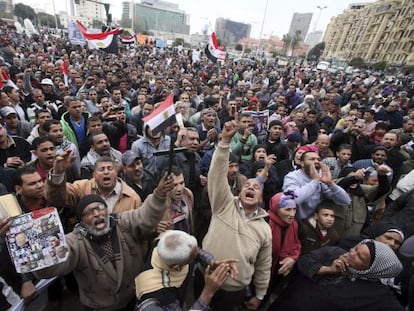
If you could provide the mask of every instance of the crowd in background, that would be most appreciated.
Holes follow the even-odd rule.
[[[69,44],[68,38],[45,33],[28,37],[3,24],[0,28],[0,67],[14,84],[4,78],[0,96],[0,177],[2,193],[15,193],[24,213],[48,206],[57,207],[67,235],[70,256],[67,264],[31,274],[17,275],[13,269],[5,246],[1,248],[0,256],[5,264],[0,268],[1,288],[8,286],[28,302],[37,294],[34,285],[42,277],[61,276],[49,290],[49,299],[59,301],[64,287],[76,293],[86,310],[180,310],[185,308],[223,310],[373,310],[414,310],[413,251],[403,254],[398,250],[414,233],[414,74],[403,70],[393,75],[362,70],[355,74],[331,73],[292,62],[282,68],[267,58],[234,61],[228,57],[223,63],[214,64],[197,51],[180,47],[159,49],[150,44],[120,47],[117,55]],[[173,92],[175,112],[183,119],[155,133],[142,121]],[[183,261],[168,257],[168,238],[190,246],[191,256]],[[257,134],[251,112],[268,110],[267,129]],[[171,271],[171,285],[160,285],[153,270]],[[12,306],[13,299],[4,294],[0,306]],[[186,232],[186,236],[167,234],[176,231]]]

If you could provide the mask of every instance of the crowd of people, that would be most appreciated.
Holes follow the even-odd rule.
[[[28,37],[3,24],[0,28],[0,69],[4,72],[0,97],[0,190],[2,194],[14,192],[24,214],[46,207],[56,207],[67,235],[68,259],[64,262],[32,273],[16,274],[4,240],[12,220],[0,218],[0,310],[8,310],[19,296],[28,304],[36,295],[36,283],[43,278],[58,277],[49,287],[49,301],[61,302],[63,289],[73,291],[85,310],[353,310],[414,310],[413,246],[414,222],[414,74],[404,71],[390,77],[383,73],[348,75],[344,72],[332,73],[293,63],[283,69],[265,58],[248,61],[228,59],[216,65],[197,51],[183,48],[156,48],[151,43],[135,46],[121,46],[115,55],[70,44],[66,36],[58,37],[45,32]],[[178,122],[156,132],[143,121],[172,93]],[[265,130],[255,124],[252,112],[269,111]]]

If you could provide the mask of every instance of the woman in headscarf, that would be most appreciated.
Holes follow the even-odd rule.
[[[270,202],[269,216],[270,218],[269,223],[272,233],[272,276],[288,276],[300,255],[301,249],[301,244],[298,235],[298,224],[295,218],[296,210],[295,195],[293,191],[289,191],[284,193],[279,193],[273,196]]]
[[[331,311],[359,310],[368,311],[385,310],[389,311],[404,310],[389,287],[381,283],[380,279],[396,277],[402,271],[402,266],[395,253],[388,245],[371,239],[365,239],[348,251],[337,247],[323,247],[301,257],[298,262],[298,268],[301,273],[292,285],[291,283],[287,295],[276,301],[269,310]]]
[[[388,245],[392,250],[397,251],[404,239],[404,235],[400,227],[394,224],[390,223],[384,223],[380,222],[372,225],[367,228],[362,234],[358,236],[342,238],[337,242],[336,246],[340,247],[344,249],[349,250],[353,246],[359,242],[365,239],[373,239]]]

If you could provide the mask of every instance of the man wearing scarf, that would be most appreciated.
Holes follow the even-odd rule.
[[[143,268],[143,241],[150,236],[165,211],[167,193],[173,189],[173,177],[165,175],[160,181],[156,189],[144,202],[142,208],[117,214],[109,214],[106,202],[98,195],[92,194],[82,197],[77,206],[76,210],[77,216],[80,221],[72,232],[66,235],[66,239],[69,252],[69,256],[66,262],[35,272],[38,278],[49,278],[53,276],[61,276],[73,271],[74,275],[78,282],[80,300],[87,310],[128,310],[135,304],[135,299],[133,283],[135,277]]]

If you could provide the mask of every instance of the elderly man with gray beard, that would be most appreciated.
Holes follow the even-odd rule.
[[[143,267],[143,255],[144,251],[142,241],[150,236],[163,215],[166,207],[167,193],[174,188],[173,176],[165,174],[154,191],[144,202],[141,208],[116,214],[109,214],[106,202],[99,195],[91,194],[82,197],[76,208],[76,212],[79,222],[71,233],[65,235],[69,251],[69,256],[66,262],[35,272],[38,278],[47,278],[64,275],[73,271],[74,275],[78,282],[80,299],[86,310],[130,310],[135,302],[134,278],[140,273]]]

